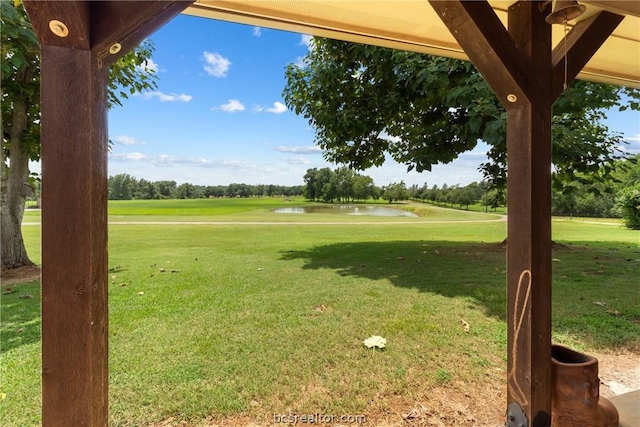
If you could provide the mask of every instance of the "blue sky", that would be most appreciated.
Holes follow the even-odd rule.
[[[156,49],[150,66],[156,69],[159,77],[158,88],[156,92],[132,97],[109,112],[109,137],[114,143],[109,160],[109,175],[124,173],[149,180],[172,180],[204,185],[225,185],[230,183],[296,185],[303,185],[303,176],[308,168],[337,167],[323,160],[322,153],[314,144],[314,132],[305,119],[286,109],[281,94],[285,84],[284,71],[287,64],[299,62],[308,50],[309,36],[180,15],[151,36]],[[406,173],[406,167],[390,160],[381,167],[360,172],[371,177],[379,187],[402,180],[409,184],[465,184],[482,179],[477,167],[485,158],[486,146],[481,145],[450,164],[435,167],[431,173]],[[636,112],[612,113],[608,124],[613,129],[622,132],[635,150],[640,151],[640,114]]]

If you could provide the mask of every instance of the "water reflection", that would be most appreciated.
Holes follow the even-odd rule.
[[[330,206],[289,207],[276,209],[272,212],[287,214],[311,214],[315,213],[330,214],[361,215],[392,217],[416,217],[418,216],[410,212],[399,209],[393,208],[373,206],[357,206],[359,207],[348,205],[332,205]]]

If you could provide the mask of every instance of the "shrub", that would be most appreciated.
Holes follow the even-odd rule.
[[[640,230],[640,187],[629,187],[620,191],[616,200],[616,204],[622,215],[626,227],[636,230]]]

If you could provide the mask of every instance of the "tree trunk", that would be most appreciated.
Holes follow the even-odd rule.
[[[29,172],[28,166],[29,158],[27,151],[21,144],[21,136],[27,125],[27,106],[25,100],[18,100],[13,103],[12,121],[9,133],[9,168],[5,162],[4,152],[2,153],[0,167],[2,171],[0,179],[0,215],[1,253],[0,257],[2,270],[28,265],[34,265],[27,255],[22,235],[21,228],[25,205],[25,197],[22,193],[23,183],[28,182]]]

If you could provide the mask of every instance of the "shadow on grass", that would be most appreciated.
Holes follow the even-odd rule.
[[[304,269],[332,269],[342,276],[354,276],[373,280],[388,279],[394,286],[417,289],[421,292],[432,292],[448,297],[466,296],[471,298],[484,309],[486,314],[502,319],[506,318],[506,298],[505,283],[506,271],[504,247],[497,243],[462,243],[439,241],[386,241],[384,242],[365,242],[339,243],[315,247],[307,251],[295,251],[284,253],[281,257],[286,260],[299,259],[305,260]]]
[[[5,353],[20,346],[40,341],[41,335],[41,314],[40,281],[36,281],[30,283],[11,285],[2,287],[2,294],[0,297],[0,353]]]
[[[386,241],[341,243],[319,246],[306,251],[293,251],[281,254],[284,260],[303,259],[303,269],[330,269],[342,276],[351,276],[374,280],[387,279],[395,286],[433,293],[448,297],[468,297],[488,315],[504,320],[506,316],[506,269],[505,248],[497,243],[464,243],[440,241]],[[637,274],[640,263],[638,248],[615,242],[600,242],[565,246],[554,249],[553,320],[553,332],[600,348],[637,347],[640,343],[640,285]],[[594,302],[605,302],[606,309]]]

